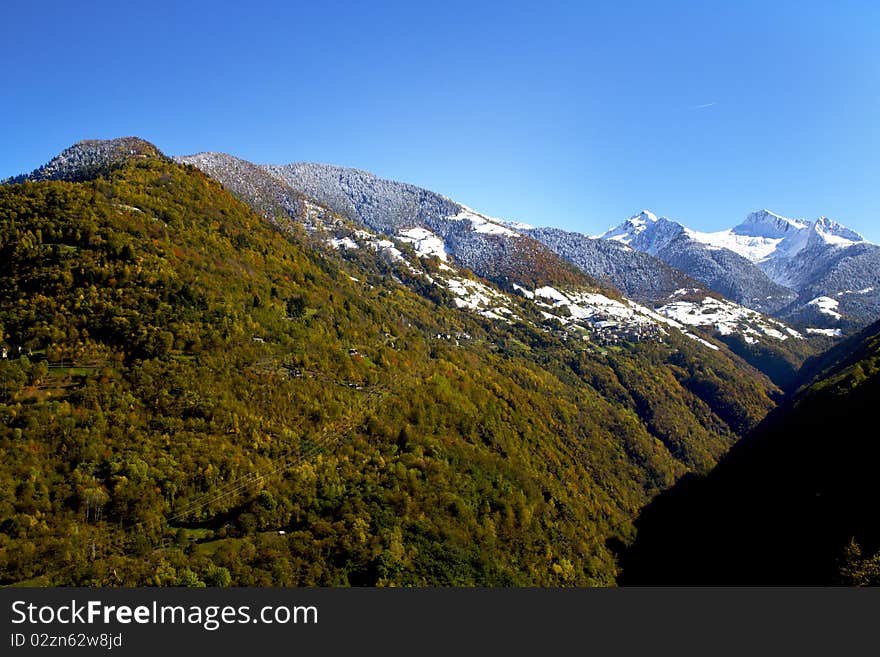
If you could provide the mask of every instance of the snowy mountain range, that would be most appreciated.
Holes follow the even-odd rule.
[[[821,321],[828,325],[863,324],[880,317],[880,247],[866,241],[860,234],[824,216],[812,221],[787,218],[766,209],[748,215],[744,221],[733,228],[716,232],[702,232],[691,229],[673,220],[643,211],[603,234],[601,239],[619,242],[636,250],[656,256],[715,290],[744,305],[798,323]],[[830,302],[818,302],[822,297],[834,301],[832,313]]]
[[[696,234],[677,223],[644,211],[600,239],[552,228],[539,228],[493,218],[435,192],[354,169],[321,164],[259,165],[226,154],[209,152],[172,159],[205,172],[283,231],[305,230],[317,246],[364,267],[364,276],[388,277],[438,301],[496,322],[539,324],[559,337],[603,344],[620,341],[665,340],[671,333],[684,336],[711,350],[728,349],[762,369],[769,355],[789,373],[811,348],[806,343],[843,334],[850,311],[843,298],[819,294],[804,301],[797,327],[785,322],[777,310],[792,306],[799,293],[775,282],[756,263],[732,249],[709,242],[723,237],[695,239]],[[144,157],[148,143],[129,138],[107,142],[80,142],[31,174],[15,179],[75,179],[120,159]],[[805,226],[782,223],[773,230],[753,220],[751,228],[737,227],[726,240],[738,248],[749,245],[748,255],[795,251],[784,245],[786,231],[804,230]],[[822,223],[823,234],[860,246],[843,227]],[[850,247],[834,241],[836,252]]]
[[[253,165],[223,153],[204,153],[175,159],[199,168],[255,207],[264,210],[278,200],[291,216],[299,216],[300,202],[286,202],[303,196],[328,209],[337,219],[315,223],[309,215],[298,219],[346,258],[358,258],[363,253],[378,252],[405,269],[406,278],[422,289],[425,282],[451,296],[456,306],[496,321],[538,321],[561,336],[600,341],[661,340],[673,330],[713,350],[728,348],[750,361],[766,360],[768,352],[787,369],[809,348],[804,344],[810,336],[832,337],[830,333],[801,332],[786,324],[722,296],[706,285],[652,255],[633,250],[626,245],[550,228],[540,228],[490,217],[441,195],[409,184],[383,179],[364,171],[323,164]],[[467,269],[483,279],[475,281]]]

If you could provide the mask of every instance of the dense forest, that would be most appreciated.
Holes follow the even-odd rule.
[[[880,324],[875,324],[827,354],[808,363],[803,373],[812,379],[733,449],[708,476],[687,476],[672,489],[658,497],[639,518],[637,542],[624,554],[622,584],[835,585],[880,585],[880,525],[876,516],[880,500],[875,471],[880,455],[874,420],[875,405],[880,397]]]
[[[619,567],[607,544],[630,539],[637,510],[687,472],[704,472],[771,409],[779,389],[745,362],[682,338],[593,349],[560,341],[540,325],[510,325],[462,313],[443,299],[417,294],[400,282],[404,274],[382,263],[360,268],[315,245],[315,237],[298,226],[279,231],[198,170],[143,155],[79,182],[45,181],[0,186],[0,336],[6,357],[0,362],[0,584],[52,585],[613,585]]]

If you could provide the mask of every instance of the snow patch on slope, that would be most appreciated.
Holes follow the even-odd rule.
[[[871,286],[856,291],[850,290],[845,290],[837,292],[836,296],[851,295],[855,294],[860,295],[864,295],[869,294],[873,292],[875,288]]]
[[[807,333],[811,334],[815,334],[822,335],[829,337],[842,337],[843,333],[841,329],[837,328],[832,329],[824,328],[816,328],[810,327],[806,329]]]
[[[788,339],[787,337],[804,338],[799,332],[781,322],[766,317],[757,312],[728,300],[721,300],[706,296],[700,303],[688,301],[674,301],[657,309],[658,313],[673,320],[682,325],[691,326],[711,326],[721,335],[741,334],[748,343],[753,343],[762,335],[781,341]]]
[[[504,305],[508,300],[505,295],[477,281],[465,278],[449,278],[445,282],[447,288],[455,297],[453,301],[457,308],[472,310],[485,317],[509,322],[511,318],[519,319]]]
[[[687,331],[683,331],[683,334],[688,337],[697,341],[707,347],[717,351],[719,350],[719,347]]]
[[[408,229],[399,231],[398,239],[405,242],[412,243],[417,253],[421,256],[436,256],[441,260],[446,262],[448,257],[443,240],[438,236],[432,232],[426,229],[418,227]]]
[[[503,224],[507,223],[502,220],[491,218],[472,209],[462,205],[460,210],[456,215],[449,217],[450,220],[457,221],[469,221],[472,225],[473,230],[479,233],[501,235],[512,237],[519,237],[522,235]]]
[[[349,237],[345,237],[341,238],[335,238],[330,240],[330,244],[333,248],[338,249],[342,248],[349,249],[355,249],[359,248],[357,243]]]
[[[524,296],[529,299],[534,299],[535,295],[534,292],[531,291],[515,283],[513,285],[514,290],[518,291]]]
[[[813,299],[808,302],[807,305],[815,307],[820,313],[828,315],[837,320],[841,319],[842,315],[838,312],[839,302],[835,299],[825,296],[821,296]]]
[[[545,286],[534,290],[534,297],[548,298],[558,303],[569,303],[570,301],[567,296],[550,286]]]

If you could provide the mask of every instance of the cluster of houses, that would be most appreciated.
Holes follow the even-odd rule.
[[[457,332],[453,334],[439,333],[433,336],[435,340],[443,340],[455,343],[456,346],[460,346],[461,341],[471,340],[472,336],[465,332]]]
[[[622,341],[631,342],[647,341],[662,342],[664,333],[661,327],[655,324],[628,323],[624,324],[611,320],[604,320],[590,324],[593,331],[592,339],[599,344],[615,344]]]
[[[664,331],[660,326],[653,324],[620,323],[614,320],[602,320],[584,324],[573,324],[552,331],[553,335],[564,342],[574,338],[600,345],[611,345],[626,342],[652,341],[663,342]]]

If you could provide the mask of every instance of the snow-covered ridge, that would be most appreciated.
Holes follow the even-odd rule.
[[[351,231],[341,227],[324,224],[319,228],[323,231],[323,241],[332,248],[338,250],[365,248],[373,250],[388,261],[407,270],[410,274],[425,279],[431,284],[448,290],[453,296],[452,302],[457,308],[470,311],[490,319],[508,322],[520,319],[512,309],[512,300],[508,295],[484,283],[465,276],[457,269],[446,264],[447,256],[441,239],[429,230],[417,227],[403,230],[394,238],[400,242],[413,244],[418,257],[438,256],[442,261],[439,270],[429,274],[418,260],[413,260],[399,248],[397,242],[382,235],[363,229]]]
[[[871,275],[874,254],[869,253],[855,266],[832,269],[833,261],[817,273],[811,253],[814,247],[828,253],[848,249],[861,236],[826,218],[811,222],[792,220],[768,211],[753,213],[738,227],[710,234],[686,229],[680,224],[645,209],[605,235],[604,243],[619,246],[619,251],[568,245],[565,257],[588,273],[596,269],[631,297],[635,292],[641,301],[653,304],[664,297],[641,294],[645,286],[626,284],[627,275],[647,281],[649,292],[676,277],[628,254],[636,251],[655,256],[725,296],[762,312],[786,312],[780,315],[796,317],[792,304],[801,290],[828,272],[830,285],[811,288],[806,300],[821,294],[832,296],[845,289],[862,289],[880,285],[880,279]],[[535,230],[520,224],[490,217],[441,195],[403,183],[380,179],[366,172],[322,165],[300,164],[264,168],[214,153],[188,158],[198,166],[204,167],[248,200],[263,199],[257,206],[265,213],[280,204],[293,216],[316,228],[329,219],[328,210],[349,218],[388,240],[380,246],[376,241],[370,245],[386,257],[397,260],[401,242],[409,242],[419,256],[437,256],[441,261],[440,272],[454,263],[490,278],[498,272],[499,260],[510,252],[503,242],[534,238]],[[852,295],[841,298],[840,314],[850,319],[854,311],[868,316],[879,303],[871,299],[855,300]],[[355,249],[359,239],[335,233],[333,246],[342,251]],[[533,250],[526,247],[515,252],[524,255],[525,266]],[[306,198],[316,198],[321,207],[312,208]],[[788,259],[810,251],[791,266]],[[846,279],[851,271],[860,272],[857,278]],[[582,260],[571,259],[572,248]]]
[[[711,247],[728,249],[758,264],[776,256],[792,257],[808,246],[811,241],[838,247],[847,247],[865,240],[860,234],[824,216],[813,221],[788,218],[768,210],[750,213],[743,222],[732,228],[713,232],[697,231],[665,217],[659,218],[651,212],[645,210],[604,233],[601,238],[631,244],[655,223],[663,221],[679,226],[691,239]],[[640,244],[638,248],[650,252],[651,244]]]
[[[648,252],[657,251],[652,238],[646,243],[636,240],[654,224],[664,221],[679,227],[693,240],[713,248],[724,248],[740,255],[755,263],[760,263],[777,256],[792,257],[808,246],[811,241],[838,247],[846,247],[865,240],[859,234],[826,217],[821,217],[814,221],[788,218],[767,210],[750,213],[744,221],[735,227],[721,231],[707,232],[691,229],[677,222],[644,210],[603,234],[601,238],[622,242]]]
[[[463,273],[449,259],[443,240],[434,232],[418,226],[399,230],[393,240],[365,229],[352,230],[326,222],[321,228],[328,245],[341,251],[364,247],[374,250],[395,266],[404,268],[410,273],[448,291],[453,306],[493,321],[509,323],[526,321],[519,307],[522,303],[533,303],[546,323],[545,330],[553,330],[563,339],[574,338],[599,344],[646,340],[663,341],[673,330],[709,349],[718,350],[719,345],[694,332],[693,328],[709,328],[723,335],[739,333],[749,344],[764,340],[779,341],[802,335],[785,325],[734,303],[708,297],[698,301],[685,301],[682,297],[692,298],[705,293],[699,289],[679,288],[671,295],[669,303],[655,310],[626,298],[615,299],[596,291],[581,289],[559,289],[548,284],[532,289],[513,283],[514,296]],[[420,257],[436,256],[442,260],[439,269],[428,270]],[[413,245],[416,258],[398,248],[401,242]],[[473,215],[468,214],[460,218],[470,222]],[[495,225],[486,219],[480,226]]]
[[[491,218],[463,205],[460,205],[460,211],[455,215],[448,218],[453,221],[469,221],[472,225],[473,230],[480,233],[499,235],[503,235],[511,237],[521,237],[521,234],[512,229],[502,220]]]
[[[688,231],[689,235],[697,241],[729,249],[745,257],[753,262],[760,263],[775,257],[792,258],[812,243],[817,243],[840,247],[847,247],[864,240],[859,234],[826,217],[821,217],[814,221],[788,218],[766,210],[749,214],[745,221],[731,229],[712,233]]]
[[[503,220],[499,222],[506,226],[517,231],[525,231],[534,230],[535,226],[530,224],[518,221]]]
[[[670,301],[655,310],[625,298],[620,301],[599,292],[580,289],[561,290],[551,285],[545,285],[532,290],[514,283],[515,294],[535,304],[544,320],[554,320],[566,330],[574,331],[585,340],[597,339],[601,342],[624,340],[663,340],[670,328],[714,351],[720,347],[693,332],[692,328],[709,328],[721,335],[740,334],[749,344],[762,340],[783,341],[791,337],[802,338],[801,334],[781,322],[727,300],[705,297],[697,301],[686,300],[705,293],[698,289],[678,288],[670,297]],[[327,239],[328,244],[337,249],[349,249],[364,246],[384,254],[414,275],[427,279],[430,283],[444,288],[453,295],[452,301],[457,308],[475,313],[492,320],[506,322],[523,321],[516,309],[518,302],[506,293],[487,284],[464,275],[455,267],[443,262],[439,269],[429,274],[419,261],[411,261],[391,240],[365,230],[358,230],[353,233]],[[446,256],[442,241],[435,233],[423,228],[416,227],[401,230],[396,239],[414,245],[417,256]]]
[[[858,233],[829,218],[822,216],[817,219],[813,225],[814,230],[823,234],[826,239],[835,238],[848,242],[855,242],[864,241],[864,238]]]
[[[795,231],[809,227],[809,222],[785,217],[769,210],[764,209],[749,214],[744,221],[733,230],[739,235],[743,236],[760,237],[774,239],[781,239]]]
[[[699,302],[677,300],[657,308],[657,313],[674,320],[681,325],[692,326],[711,327],[721,335],[741,334],[747,343],[755,343],[763,336],[784,342],[788,337],[803,338],[802,334],[781,322],[764,316],[757,312],[725,299],[716,299],[712,297],[706,297]]]
[[[880,287],[880,246],[868,242],[858,233],[826,217],[810,220],[789,218],[768,209],[749,214],[741,223],[729,229],[717,231],[699,231],[664,217],[652,221],[653,214],[641,213],[625,221],[602,236],[607,241],[626,244],[633,249],[657,257],[731,300],[763,313],[771,313],[784,320],[801,321],[809,307],[806,300],[821,296],[833,297],[843,290],[854,290]],[[867,323],[880,318],[880,297],[859,299],[852,295],[842,295],[840,308],[833,311],[850,323]]]
[[[617,300],[598,292],[583,290],[560,290],[548,284],[531,290],[515,283],[516,294],[535,305],[545,320],[554,320],[563,328],[562,337],[573,335],[587,341],[597,340],[602,343],[624,340],[663,340],[672,328],[712,350],[719,350],[718,346],[688,330],[688,326],[701,325],[695,322],[683,322],[627,299]],[[477,314],[488,319],[508,323],[522,320],[515,305],[521,303],[497,288],[464,275],[456,268],[443,263],[439,270],[429,274],[417,261],[412,261],[392,241],[372,232],[361,229],[341,235],[332,226],[324,225],[326,243],[334,249],[343,250],[365,247],[385,255],[390,261],[435,285],[445,288],[452,296],[452,302],[457,308]],[[442,241],[430,231],[417,227],[400,231],[396,239],[413,244],[418,256],[439,255]]]
[[[736,234],[733,229],[708,233],[685,228],[685,233],[694,240],[715,248],[725,248],[745,257],[752,262],[760,261],[768,257],[776,250],[784,239]]]
[[[651,294],[675,279],[677,275],[630,255],[635,251],[656,257],[721,294],[761,312],[785,312],[801,290],[833,266],[816,274],[816,268],[799,262],[793,267],[773,255],[800,253],[816,242],[828,251],[839,250],[858,236],[830,220],[815,221],[813,230],[807,230],[807,224],[766,211],[751,214],[740,229],[710,233],[688,231],[680,224],[645,209],[603,236],[620,250],[565,244],[564,255],[543,241],[557,236],[543,232],[538,240],[561,258],[569,260],[585,272],[611,282],[626,295],[654,304],[673,287],[665,287],[660,295]],[[538,251],[525,245],[510,249],[504,241],[534,240],[539,232],[522,224],[491,217],[439,194],[404,183],[381,179],[365,172],[333,166],[302,163],[282,166],[262,166],[228,162],[221,154],[190,158],[248,199],[263,199],[257,206],[266,215],[280,203],[293,216],[308,216],[305,224],[319,225],[322,211],[307,212],[305,198],[315,198],[320,205],[390,239],[411,243],[417,254],[437,256],[446,267],[454,263],[493,280],[503,269],[520,272]],[[840,267],[831,285],[810,291],[808,299],[819,294],[833,295],[847,286],[841,281],[849,271],[873,272],[870,253],[854,268]],[[843,300],[841,312],[849,318],[854,310],[866,315],[872,312],[874,301],[856,303]],[[880,284],[879,280],[865,274],[852,282],[854,290]],[[504,260],[513,252],[519,259],[512,265]],[[338,249],[352,249],[351,243],[337,242]],[[640,283],[627,282],[635,277]],[[272,189],[272,181],[281,186]]]
[[[619,301],[598,293],[562,292],[550,286],[545,286],[533,292],[537,305],[545,307],[544,315],[564,323],[587,322],[593,327],[600,330],[615,328],[638,338],[663,336],[667,334],[664,326],[679,330],[682,334],[714,350],[719,350],[718,346],[691,332],[690,327],[711,328],[721,335],[740,334],[749,345],[765,340],[784,341],[790,338],[804,339],[801,333],[781,322],[729,301],[707,297],[699,301],[676,300],[654,310],[630,300]],[[680,289],[674,297],[689,294],[698,290]],[[565,308],[568,313],[559,313],[559,308]]]
[[[650,310],[630,300],[618,301],[598,292],[572,291],[563,292],[550,286],[545,286],[535,290],[532,294],[544,317],[548,319],[554,319],[565,325],[576,324],[604,331],[627,331],[631,337],[657,337],[667,334],[659,324],[668,323],[653,316]]]
[[[415,227],[399,231],[398,238],[402,241],[412,243],[417,253],[424,256],[436,256],[441,260],[446,262],[448,257],[444,242],[441,238],[425,228]]]

